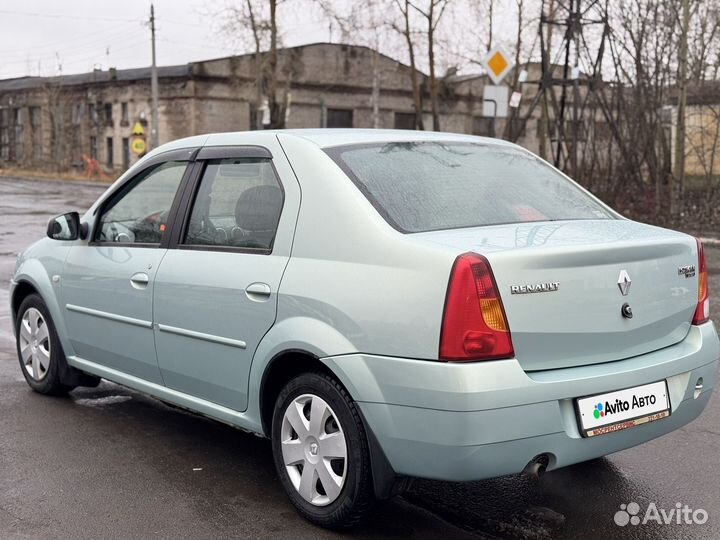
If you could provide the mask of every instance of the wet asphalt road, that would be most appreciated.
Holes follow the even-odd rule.
[[[16,252],[43,235],[48,216],[89,206],[104,188],[97,186],[0,178],[0,539],[53,538],[109,539],[114,538],[333,538],[340,536],[311,526],[296,515],[276,480],[268,441],[170,407],[128,389],[104,381],[97,389],[77,389],[67,398],[48,398],[32,393],[24,382],[15,354],[8,311],[7,284],[13,270]],[[355,538],[426,538],[631,539],[720,538],[720,402],[716,392],[703,416],[683,429],[644,445],[599,460],[551,472],[537,482],[519,475],[468,484],[417,481],[410,493],[381,504],[368,524],[349,535]],[[615,526],[613,516],[621,504],[633,501],[671,510],[677,502],[708,511],[709,521],[703,525],[665,525]],[[708,249],[713,297],[720,295],[720,248]],[[717,300],[713,306],[713,320],[719,321]]]

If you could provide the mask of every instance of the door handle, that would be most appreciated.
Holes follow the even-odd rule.
[[[149,282],[149,276],[143,272],[139,272],[132,275],[130,279],[131,284],[134,288],[138,289],[142,289],[146,288]]]
[[[270,297],[271,293],[271,289],[269,285],[265,283],[260,282],[256,282],[247,286],[245,290],[246,295],[250,300],[259,302],[263,301],[267,301]]]

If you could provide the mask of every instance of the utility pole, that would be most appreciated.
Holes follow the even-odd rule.
[[[683,0],[682,11],[682,22],[679,57],[677,119],[675,149],[675,162],[674,173],[670,179],[670,214],[673,215],[677,209],[677,195],[683,196],[685,177],[685,144],[686,130],[685,113],[687,97],[687,75],[688,53],[688,36],[690,13],[690,0]],[[675,180],[678,185],[673,185]]]
[[[156,148],[159,144],[159,137],[158,126],[159,122],[158,103],[158,79],[156,61],[155,26],[154,5],[151,3],[150,16],[151,39],[152,47],[151,82],[151,118],[150,141],[150,148]]]

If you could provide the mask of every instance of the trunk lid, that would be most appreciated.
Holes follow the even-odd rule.
[[[554,369],[619,360],[643,354],[669,346],[682,340],[688,333],[698,297],[698,275],[688,275],[688,266],[698,267],[696,240],[688,235],[626,220],[586,220],[513,224],[422,233],[414,236],[455,249],[460,253],[471,251],[484,255],[491,264],[509,324],[516,357],[525,371]],[[632,309],[632,319],[622,315],[622,307],[626,302]],[[626,282],[627,294],[623,295],[618,281]]]

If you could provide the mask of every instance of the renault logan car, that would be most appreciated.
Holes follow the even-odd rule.
[[[627,220],[533,154],[506,142],[461,135],[372,130],[313,130],[216,134],[183,139],[154,150],[122,176],[83,216],[71,212],[50,221],[47,236],[19,255],[10,293],[20,364],[28,384],[38,393],[55,394],[107,379],[270,439],[279,480],[299,512],[315,524],[347,528],[365,515],[374,500],[397,493],[414,477],[463,481],[566,466],[637,445],[685,425],[702,413],[715,383],[720,347],[709,312],[707,268],[701,244],[691,236]]]

